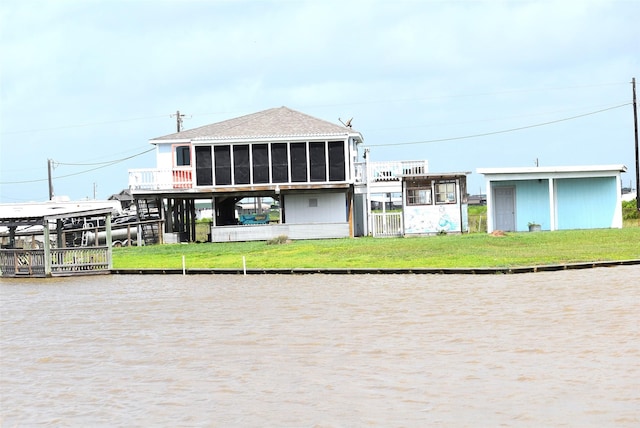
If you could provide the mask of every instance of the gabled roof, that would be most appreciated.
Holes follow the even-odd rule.
[[[316,118],[283,106],[278,108],[274,108],[212,124],[152,139],[151,143],[169,140],[189,140],[193,141],[210,140],[229,140],[283,138],[316,137],[343,137],[352,136],[362,141],[362,135],[348,127],[342,126]]]

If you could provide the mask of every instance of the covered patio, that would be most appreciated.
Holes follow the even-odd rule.
[[[2,246],[0,250],[0,276],[5,277],[46,277],[111,273],[112,261],[111,217],[115,210],[111,205],[93,201],[86,203],[69,202],[65,203],[7,204],[0,206],[0,227],[2,231]],[[71,219],[87,219],[104,222],[106,233],[106,244],[101,245],[73,247],[68,245],[65,233],[64,222]]]

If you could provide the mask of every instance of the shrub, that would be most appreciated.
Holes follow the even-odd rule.
[[[267,245],[276,245],[289,243],[290,241],[287,235],[280,235],[271,239],[266,242]]]
[[[638,219],[639,217],[636,199],[629,201],[622,201],[622,207],[623,219],[625,220]]]

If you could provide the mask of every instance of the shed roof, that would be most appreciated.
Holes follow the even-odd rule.
[[[310,116],[283,106],[278,108],[274,108],[208,125],[163,136],[152,139],[151,143],[170,141],[227,140],[281,138],[294,137],[345,137],[352,136],[362,141],[362,135],[349,127],[342,126]]]
[[[118,206],[120,202],[114,201],[80,201],[78,202],[52,202],[9,204],[0,204],[0,225],[5,226],[10,226],[34,224],[41,224],[45,221],[75,217],[80,217],[103,216],[107,214],[115,214],[119,212]]]
[[[404,179],[412,179],[416,178],[421,179],[442,179],[440,180],[447,179],[454,179],[464,177],[472,173],[469,171],[464,172],[446,172],[438,173],[438,172],[419,174],[403,174],[402,177]]]
[[[560,177],[565,178],[615,176],[627,170],[626,166],[622,164],[615,164],[611,165],[568,166],[532,167],[518,167],[496,168],[478,168],[477,172],[484,175],[489,179],[498,179],[502,180],[519,179],[550,178],[555,178]]]

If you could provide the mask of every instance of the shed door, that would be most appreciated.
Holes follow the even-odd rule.
[[[496,187],[494,190],[495,212],[495,230],[511,231],[515,231],[515,191],[514,187]]]

